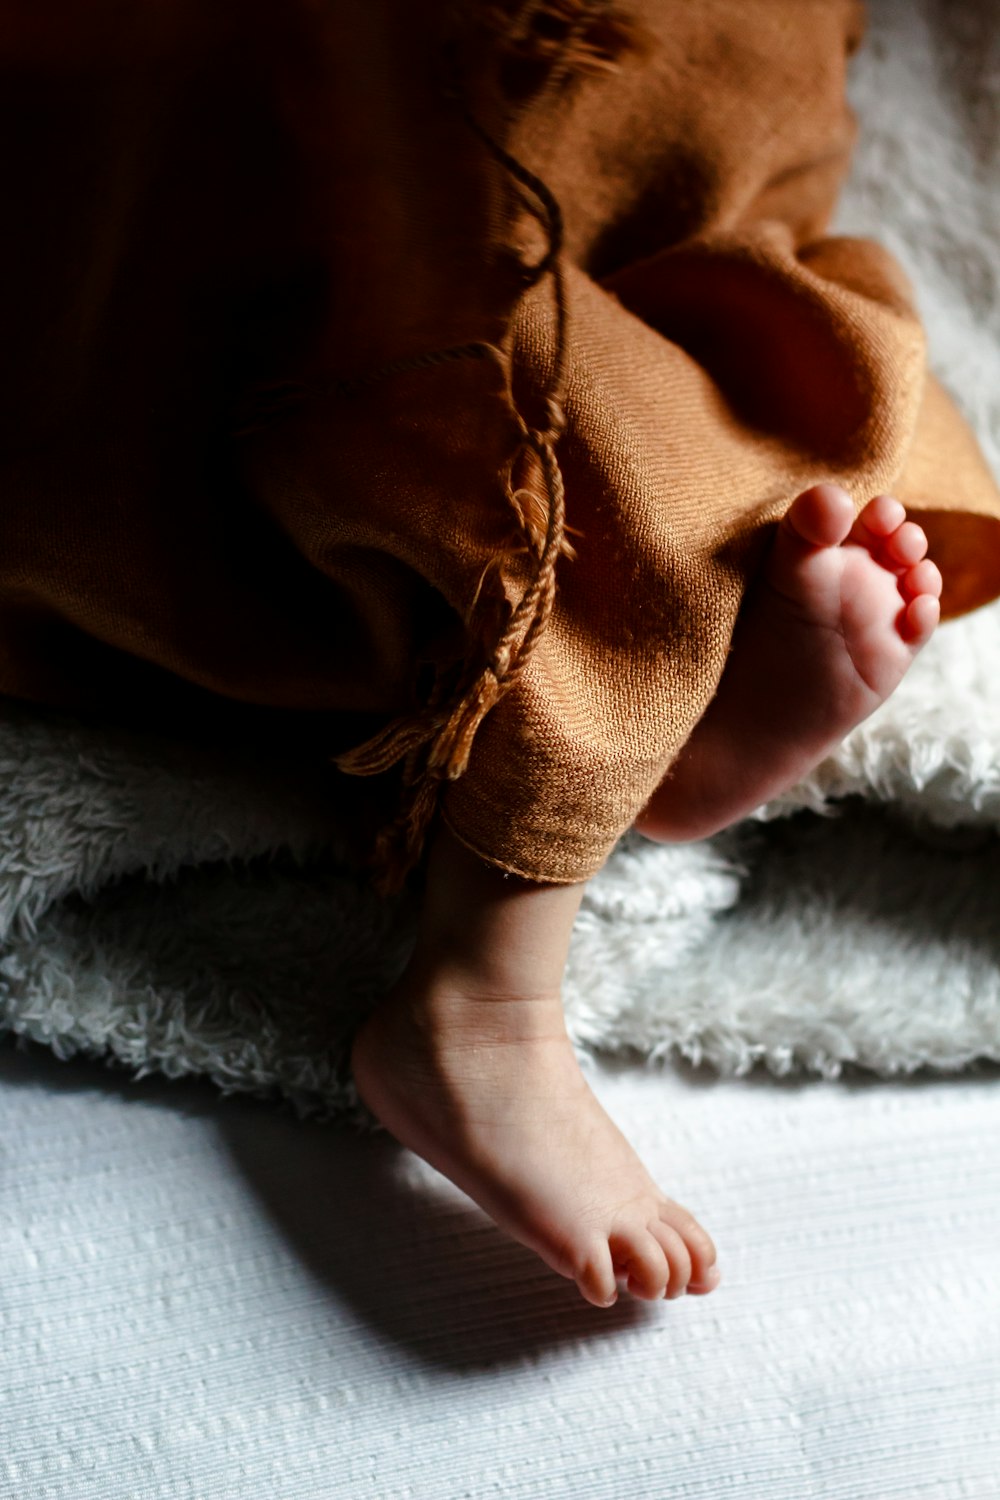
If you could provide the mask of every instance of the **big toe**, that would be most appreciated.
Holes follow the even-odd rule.
[[[782,525],[786,536],[814,547],[829,547],[839,545],[848,536],[855,519],[854,503],[844,489],[832,483],[820,483],[801,493],[786,513]]]
[[[616,1275],[608,1242],[604,1236],[599,1236],[584,1248],[574,1275],[580,1290],[586,1300],[599,1307],[610,1307],[617,1299]]]

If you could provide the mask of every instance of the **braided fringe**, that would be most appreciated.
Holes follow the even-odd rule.
[[[467,769],[476,732],[486,715],[517,681],[549,620],[556,595],[555,563],[564,546],[564,486],[554,446],[564,426],[560,402],[551,393],[548,399],[549,424],[544,431],[524,429],[524,441],[539,458],[548,494],[548,522],[534,577],[516,607],[488,662],[465,691],[457,693],[454,701],[393,722],[364,744],[335,758],[340,771],[360,776],[381,774],[403,759],[402,806],[397,818],[377,835],[373,858],[376,888],[387,895],[398,891],[421,857],[428,830],[436,811],[444,783],[459,779]]]
[[[362,745],[335,758],[334,763],[347,775],[379,775],[402,760],[402,799],[398,817],[378,834],[372,859],[376,888],[387,895],[398,891],[419,860],[445,784],[460,778],[466,771],[476,733],[484,718],[517,681],[548,623],[556,596],[555,568],[559,555],[575,556],[566,534],[564,483],[555,448],[565,428],[564,402],[567,313],[562,247],[563,227],[560,206],[546,184],[500,145],[471,113],[456,85],[455,96],[470,127],[526,193],[528,206],[547,233],[547,250],[535,265],[523,267],[525,291],[547,275],[551,278],[555,315],[555,360],[545,399],[546,427],[530,429],[510,399],[521,433],[521,452],[537,458],[544,490],[545,533],[540,525],[539,496],[508,484],[508,497],[536,561],[535,572],[487,662],[471,680],[460,681],[450,702],[441,702],[442,688],[437,683],[426,708],[416,714],[394,721]],[[607,10],[607,0],[564,6],[555,0],[566,24],[548,86],[555,87],[574,64],[577,41],[596,16]],[[534,7],[530,0],[516,12],[517,23]]]
[[[417,715],[396,720],[362,745],[335,758],[335,764],[345,773],[363,776],[381,774],[403,759],[402,804],[397,818],[377,835],[373,856],[376,889],[387,896],[399,890],[419,860],[445,783],[461,778],[467,768],[475,735],[485,716],[511,688],[526,665],[551,615],[556,593],[555,568],[560,552],[571,551],[565,539],[565,490],[554,446],[566,426],[561,401],[566,302],[560,260],[550,262],[557,307],[558,351],[556,374],[546,400],[547,425],[544,430],[530,429],[521,421],[523,445],[538,458],[547,496],[547,526],[540,546],[531,546],[537,557],[535,575],[518,603],[489,660],[463,692],[460,687],[450,704],[431,703]]]

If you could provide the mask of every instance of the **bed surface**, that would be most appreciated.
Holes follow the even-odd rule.
[[[335,1126],[303,1125],[263,1104],[219,1097],[208,1084],[132,1080],[94,1065],[10,1051],[0,1052],[0,1261],[0,1494],[7,1500],[237,1500],[255,1494],[285,1500],[539,1500],[777,1500],[987,1497],[1000,1494],[1000,1078],[996,1068],[940,1081],[778,1083],[680,1072],[596,1071],[593,1084],[659,1179],[700,1214],[716,1237],[725,1281],[712,1297],[598,1310],[499,1231],[453,1187],[383,1135],[357,1136]]]

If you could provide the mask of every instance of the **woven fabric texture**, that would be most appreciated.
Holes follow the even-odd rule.
[[[385,822],[404,782],[425,787],[443,761],[445,818],[463,840],[502,867],[553,882],[591,876],[640,811],[711,698],[724,665],[738,606],[771,524],[808,483],[837,478],[862,502],[888,486],[921,512],[946,566],[945,610],[969,609],[1000,590],[1000,496],[970,434],[939,385],[926,381],[924,337],[906,278],[891,255],[867,238],[828,237],[827,224],[854,140],[844,74],[861,32],[855,0],[631,0],[634,37],[599,69],[505,69],[504,33],[474,24],[499,8],[390,0],[205,7],[196,0],[125,6],[103,0],[46,32],[27,14],[0,35],[0,64],[10,78],[9,231],[0,250],[6,384],[0,432],[0,691],[25,700],[201,731],[224,720],[234,740],[270,737],[321,761],[402,719],[375,756],[374,820]],[[570,547],[534,585],[536,541],[558,477]],[[516,675],[504,639],[524,595],[532,601],[510,647],[552,608]],[[441,68],[455,10],[472,24],[453,42],[454,76]]]

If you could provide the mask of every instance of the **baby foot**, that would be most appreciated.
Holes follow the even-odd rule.
[[[795,784],[892,693],[939,622],[942,578],[935,564],[926,557],[927,539],[896,498],[880,494],[857,517],[847,492],[832,484],[819,484],[798,497],[777,529],[769,557],[746,599],[718,692],[675,763],[635,824],[648,837],[673,841],[707,837]]]
[[[585,1082],[566,1032],[559,994],[522,999],[473,997],[420,986],[408,977],[370,1018],[356,1037],[352,1059],[356,1084],[363,1099],[389,1131],[468,1193],[505,1231],[537,1253],[554,1271],[576,1281],[585,1299],[604,1308],[617,1300],[616,1277],[626,1278],[629,1292],[647,1300],[711,1291],[719,1282],[713,1242],[688,1211],[664,1196]]]

